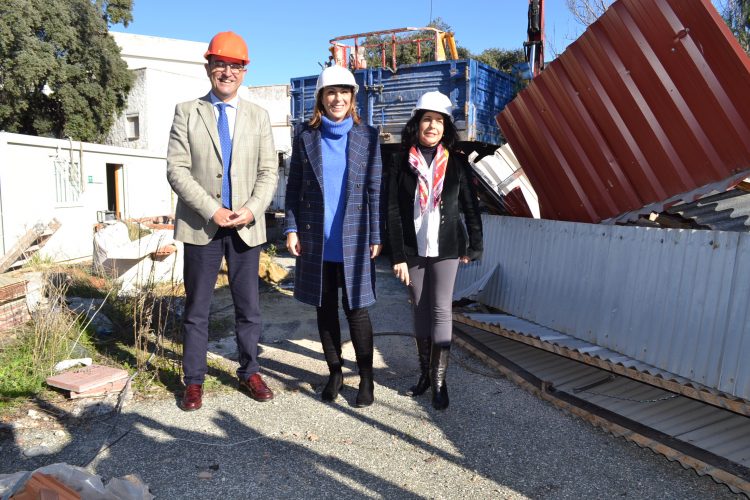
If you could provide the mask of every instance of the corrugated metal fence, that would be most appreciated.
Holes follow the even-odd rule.
[[[457,288],[476,281],[495,268],[495,273],[477,297],[478,301],[525,319],[612,350],[734,396],[750,400],[750,319],[747,312],[750,304],[750,233],[612,226],[484,215],[485,251],[482,263],[465,267],[460,273]]]

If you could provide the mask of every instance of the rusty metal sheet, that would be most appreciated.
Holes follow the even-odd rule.
[[[750,169],[750,59],[744,53],[709,0],[618,0],[497,116],[497,121],[539,196],[542,218],[596,223]]]

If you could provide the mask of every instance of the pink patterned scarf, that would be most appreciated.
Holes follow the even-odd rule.
[[[411,146],[409,153],[409,163],[413,171],[418,176],[418,191],[420,207],[420,214],[424,214],[427,207],[428,195],[429,188],[428,187],[427,179],[422,172],[427,171],[429,167],[421,153],[416,146]],[[434,167],[433,172],[433,207],[438,206],[440,201],[449,154],[448,150],[444,148],[442,144],[438,144],[433,163]]]

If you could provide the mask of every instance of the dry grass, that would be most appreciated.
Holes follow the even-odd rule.
[[[32,321],[17,331],[13,338],[0,345],[0,412],[34,398],[44,400],[47,389],[44,382],[57,362],[74,357],[90,356],[98,363],[123,367],[136,374],[134,381],[136,389],[151,390],[155,385],[174,392],[181,387],[181,371],[182,345],[180,317],[176,312],[180,307],[184,296],[183,284],[157,283],[151,279],[133,295],[121,295],[116,281],[92,274],[91,264],[55,265],[47,264],[34,270],[43,271],[46,305],[35,312]],[[67,307],[66,298],[71,296],[105,300],[96,314],[105,314],[112,322],[115,331],[106,335],[97,335],[92,326],[91,315],[76,315]],[[263,252],[261,259],[262,277],[271,283],[282,280],[286,272],[275,263],[273,257]],[[234,383],[233,369],[211,362],[208,384]],[[222,265],[217,286],[227,286],[226,266]]]

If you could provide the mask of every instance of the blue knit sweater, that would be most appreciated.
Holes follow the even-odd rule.
[[[321,146],[323,170],[324,222],[324,241],[323,260],[331,262],[343,262],[343,226],[346,197],[345,189],[347,178],[347,135],[353,125],[353,121],[350,116],[340,122],[334,122],[323,116],[320,129],[321,133]]]

